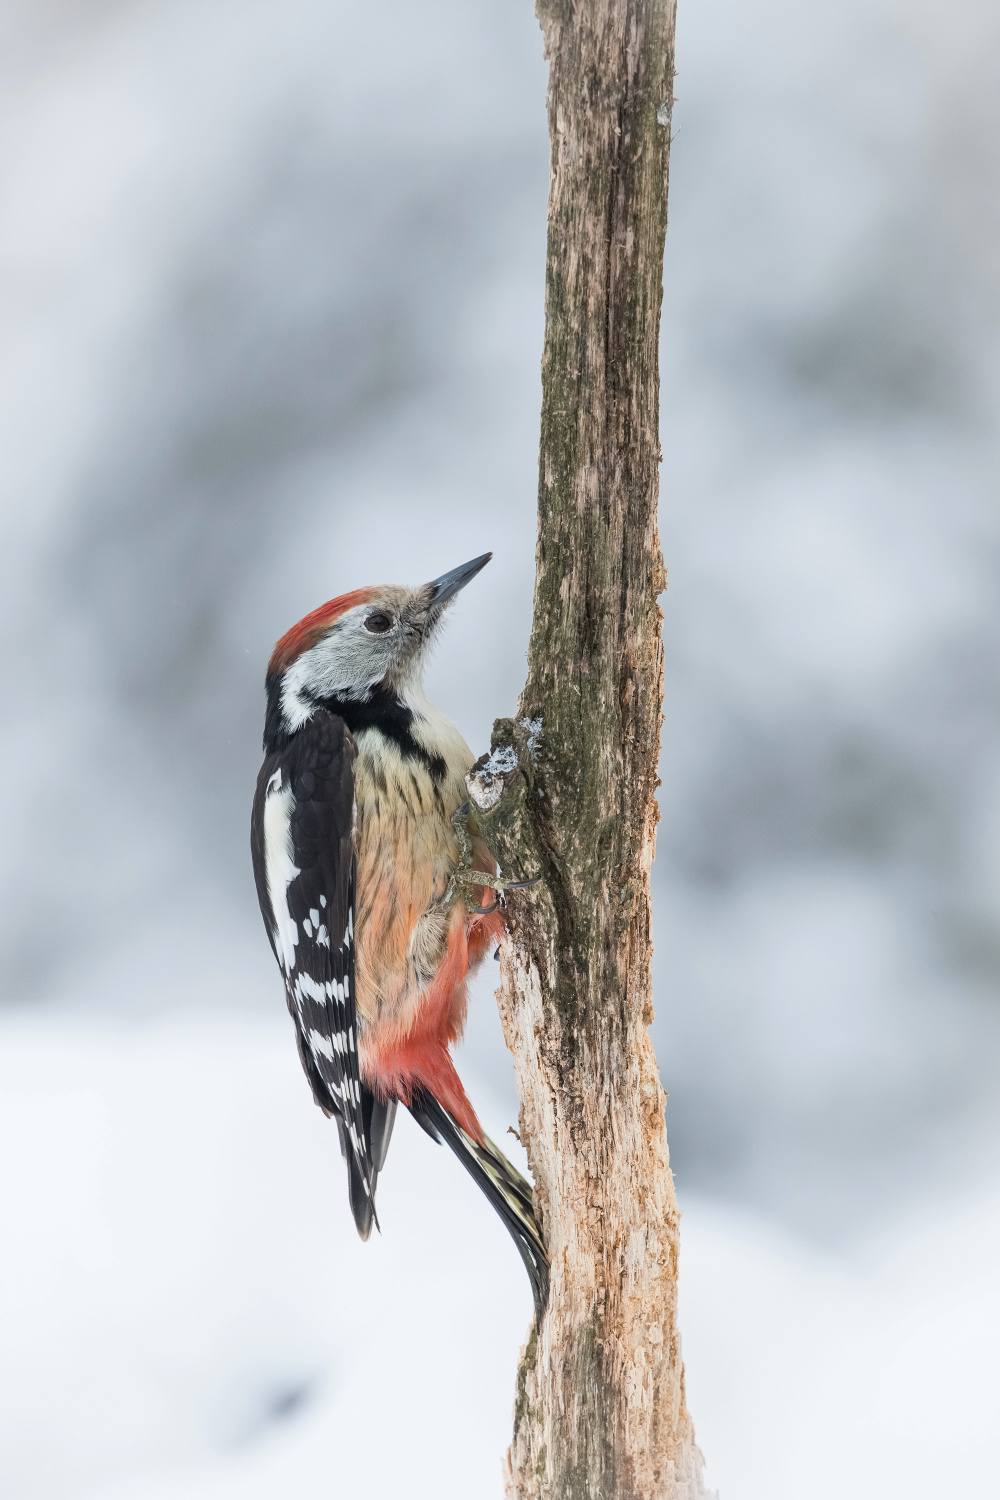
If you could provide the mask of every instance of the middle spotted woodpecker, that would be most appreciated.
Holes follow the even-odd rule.
[[[258,896],[269,939],[282,973],[302,1064],[319,1107],[335,1119],[347,1168],[350,1202],[358,1232],[366,1240],[375,1221],[375,1188],[388,1148],[398,1101],[433,1139],[447,1143],[483,1190],[514,1239],[530,1277],[538,1320],[547,1300],[548,1263],[527,1183],[484,1133],[456,1072],[449,1049],[465,1025],[467,979],[503,930],[500,913],[462,868],[463,862],[496,885],[496,866],[467,811],[465,779],[474,757],[453,723],[427,700],[421,681],[426,650],[451,600],[491,559],[488,553],[421,587],[373,586],[340,596],[308,614],[278,641],[267,669],[264,753],[253,806],[251,844]]]

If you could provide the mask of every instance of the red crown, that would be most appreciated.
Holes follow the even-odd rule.
[[[268,666],[268,677],[282,675],[299,656],[316,644],[326,630],[345,612],[371,598],[377,590],[367,587],[345,594],[325,603],[305,616],[285,633],[274,647]]]

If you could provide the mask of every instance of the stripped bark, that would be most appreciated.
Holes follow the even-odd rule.
[[[528,677],[515,718],[496,722],[492,755],[469,778],[478,823],[505,871],[515,877],[542,872],[539,885],[509,896],[509,934],[502,946],[500,1012],[517,1071],[522,1127],[553,1268],[548,1312],[522,1353],[508,1466],[508,1494],[516,1500],[690,1500],[702,1495],[701,1460],[686,1407],[677,1319],[678,1216],[668,1162],[663,1093],[648,1030],[652,1016],[649,870],[653,853],[662,693],[661,593],[666,579],[658,540],[658,347],[672,95],[674,0],[537,0],[548,62],[551,156],[536,579]]]

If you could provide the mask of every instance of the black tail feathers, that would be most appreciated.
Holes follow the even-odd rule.
[[[540,1325],[547,1302],[549,1285],[549,1262],[534,1211],[530,1185],[488,1137],[481,1146],[463,1130],[438,1101],[425,1091],[415,1094],[409,1109],[416,1122],[436,1141],[444,1141],[459,1159],[497,1212],[514,1240],[528,1274],[533,1294],[536,1325]]]
[[[415,1094],[409,1110],[415,1120],[435,1142],[445,1142],[462,1163],[501,1218],[516,1245],[529,1277],[533,1296],[536,1324],[540,1324],[547,1303],[549,1284],[549,1262],[534,1213],[531,1187],[488,1137],[481,1146],[463,1130],[438,1101],[425,1091]],[[378,1227],[374,1198],[378,1175],[384,1165],[395,1119],[396,1101],[383,1102],[361,1084],[362,1115],[367,1149],[364,1159],[356,1152],[340,1117],[336,1116],[342,1153],[347,1163],[350,1205],[360,1238],[367,1241],[373,1224]]]
[[[396,1111],[396,1100],[383,1102],[361,1084],[361,1108],[369,1160],[362,1160],[355,1151],[340,1117],[336,1115],[342,1153],[348,1166],[349,1201],[358,1233],[362,1241],[368,1241],[373,1223],[379,1228],[375,1205],[375,1191],[379,1173],[384,1165],[391,1137]]]

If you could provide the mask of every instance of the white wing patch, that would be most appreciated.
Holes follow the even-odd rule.
[[[290,822],[294,804],[291,786],[281,786],[280,770],[268,782],[263,817],[264,848],[267,889],[274,920],[274,939],[280,965],[287,976],[295,965],[295,950],[299,939],[298,926],[288,911],[287,898],[288,885],[301,873],[293,860]]]
[[[294,979],[293,994],[301,1009],[302,998],[306,997],[322,1004],[335,998],[343,1005],[349,997],[349,982],[346,974],[342,982],[332,979],[328,981],[317,981],[306,973],[301,973]]]
[[[333,1061],[335,1053],[342,1056],[346,1055],[348,1048],[346,1034],[338,1033],[330,1037],[326,1037],[320,1032],[313,1030],[306,1033],[306,1039],[310,1047],[315,1053]]]

